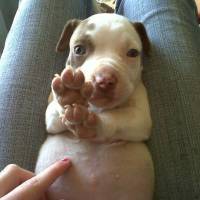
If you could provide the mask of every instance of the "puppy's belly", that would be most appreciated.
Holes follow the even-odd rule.
[[[60,158],[68,157],[72,160],[72,165],[69,170],[54,183],[49,189],[48,194],[50,200],[127,200],[148,200],[152,199],[154,174],[153,173],[153,166],[150,154],[145,144],[141,143],[111,144],[96,144],[81,140],[81,141],[69,138],[63,135],[57,135],[53,136],[49,136],[41,148],[36,168],[36,173],[38,173]]]

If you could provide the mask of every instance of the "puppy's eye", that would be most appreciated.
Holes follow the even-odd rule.
[[[139,55],[139,51],[135,49],[131,49],[127,52],[127,56],[130,57],[137,57]]]
[[[84,55],[86,52],[86,48],[82,45],[78,45],[74,47],[74,53],[77,55]]]

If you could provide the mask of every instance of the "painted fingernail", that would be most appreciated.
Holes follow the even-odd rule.
[[[67,166],[71,165],[71,160],[70,162],[69,158],[64,158],[60,160],[64,165],[69,165]]]
[[[60,160],[64,162],[69,162],[70,160],[68,158],[64,158],[62,159]]]

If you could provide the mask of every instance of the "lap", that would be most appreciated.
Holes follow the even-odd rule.
[[[199,93],[200,89],[200,69],[199,65],[200,61],[200,29],[197,22],[196,9],[194,2],[190,0],[178,1],[180,0],[156,0],[144,1],[146,0],[136,1],[123,0],[118,2],[117,7],[117,13],[124,15],[132,20],[143,22],[147,29],[148,34],[152,43],[152,49],[151,56],[144,59],[144,80],[148,91],[151,107],[151,111],[154,125],[152,138],[149,144],[153,156],[155,167],[157,187],[156,188],[156,199],[193,199],[197,198],[199,191],[197,182],[199,182],[199,168],[194,166],[200,166],[200,162],[197,158],[197,154],[200,150],[199,127],[200,110],[198,108],[200,104],[200,97]]]
[[[57,4],[55,0],[22,0],[7,38],[5,46],[0,62],[0,151],[0,170],[9,163],[15,163],[26,168],[33,169],[39,148],[45,138],[44,115],[46,109],[48,96],[50,91],[50,84],[54,74],[59,72],[63,68],[67,54],[55,54],[55,47],[63,27],[67,20],[75,17],[80,18],[85,18],[90,15],[91,7],[91,2],[84,0],[76,0],[70,1],[60,0]]]

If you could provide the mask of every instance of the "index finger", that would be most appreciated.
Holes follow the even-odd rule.
[[[19,200],[17,199],[24,200],[28,200],[26,199],[32,200],[36,200],[40,198],[46,191],[51,184],[61,175],[70,167],[70,162],[68,159],[64,159],[59,161],[58,161],[49,167],[39,174],[25,182],[16,188],[11,192],[2,198],[2,200],[9,200],[14,199]]]

